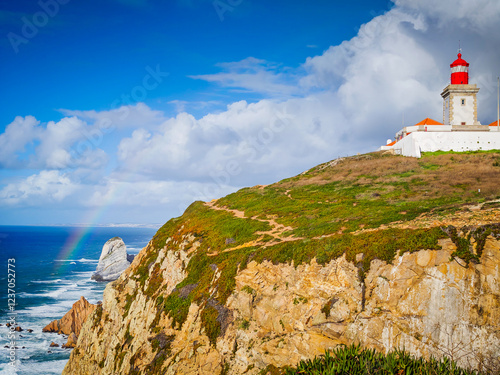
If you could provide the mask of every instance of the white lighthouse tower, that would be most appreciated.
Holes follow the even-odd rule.
[[[475,85],[469,85],[469,63],[462,59],[462,55],[459,51],[458,58],[451,65],[451,84],[444,89],[441,95],[443,98],[443,123],[446,125],[480,125],[477,119],[477,100],[476,95],[480,89]]]

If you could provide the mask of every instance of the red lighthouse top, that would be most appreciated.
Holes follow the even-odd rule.
[[[458,52],[458,59],[453,62],[450,66],[451,68],[451,84],[468,84],[469,75],[468,75],[469,63],[461,58],[462,54]]]

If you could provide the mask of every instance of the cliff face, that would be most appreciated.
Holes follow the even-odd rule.
[[[325,349],[354,342],[386,352],[395,348],[403,348],[418,356],[448,356],[466,367],[491,368],[500,355],[500,233],[498,201],[499,189],[491,187],[493,196],[468,198],[457,190],[457,204],[448,190],[445,204],[435,213],[436,200],[428,207],[407,189],[407,198],[394,199],[394,189],[378,186],[375,195],[373,179],[353,195],[340,195],[336,174],[328,180],[323,171],[331,169],[342,172],[343,166],[331,164],[312,173],[303,187],[304,177],[267,187],[255,187],[209,204],[196,203],[181,217],[167,223],[118,280],[106,286],[103,302],[85,323],[63,374],[143,374],[257,374],[264,369],[280,368],[323,353]],[[394,168],[415,170],[414,162],[391,156]],[[319,198],[318,172],[327,184],[335,183],[334,189]],[[328,202],[336,214],[324,218],[320,214]],[[380,223],[380,216],[392,210],[398,213]],[[263,201],[263,207],[256,208],[253,194]],[[305,232],[301,218],[308,215],[309,226]],[[299,206],[294,217],[286,207]],[[265,206],[266,196],[276,205]],[[432,173],[440,168],[423,168]],[[391,198],[379,203],[386,193]],[[494,168],[493,180],[500,177]],[[461,183],[458,176],[452,183]],[[341,208],[349,207],[348,215]]]

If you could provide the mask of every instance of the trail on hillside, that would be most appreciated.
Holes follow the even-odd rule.
[[[423,214],[413,220],[405,221],[399,221],[382,225],[376,228],[361,228],[351,234],[357,235],[363,233],[388,229],[390,228],[409,229],[414,229],[453,225],[458,227],[491,224],[500,222],[500,209],[496,208],[486,208],[489,204],[500,203],[500,199],[481,203],[477,205],[463,206],[464,210],[443,215],[439,213],[429,212]],[[240,245],[222,250],[223,253],[237,250],[243,248],[260,246],[266,248],[284,242],[303,240],[305,237],[297,237],[293,235],[288,236],[284,236],[285,232],[291,231],[295,228],[277,223],[274,217],[269,217],[265,219],[255,216],[251,217],[247,217],[243,211],[217,206],[217,200],[203,203],[211,209],[229,212],[238,218],[255,220],[267,223],[272,229],[268,231],[259,231],[255,233],[260,236],[258,239],[244,243]],[[341,234],[347,228],[343,227],[338,231],[311,238],[314,239],[321,239],[330,237]],[[266,235],[270,236],[274,239],[263,241]],[[290,190],[284,192],[290,199],[294,199],[289,194]],[[221,252],[214,252],[207,255],[214,256]]]
[[[295,228],[277,223],[274,218],[266,218],[266,219],[255,217],[247,217],[243,211],[228,208],[224,206],[222,207],[216,205],[217,201],[216,199],[209,202],[205,202],[204,204],[211,209],[228,212],[234,215],[235,217],[243,219],[250,219],[268,223],[272,230],[266,231],[259,231],[255,233],[261,237],[253,241],[250,241],[240,245],[223,250],[222,252],[230,252],[238,249],[257,246],[268,247],[273,246],[279,243],[293,241],[302,240],[304,237],[284,236],[284,232],[291,231]],[[263,241],[266,234],[274,238],[270,241]],[[219,252],[209,253],[208,256],[213,256],[219,254]]]

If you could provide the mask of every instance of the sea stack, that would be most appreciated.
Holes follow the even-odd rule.
[[[113,237],[104,244],[96,271],[92,276],[91,279],[98,281],[113,281],[117,279],[124,270],[128,268],[131,262],[130,256],[127,255],[126,249],[126,245],[120,237]]]

